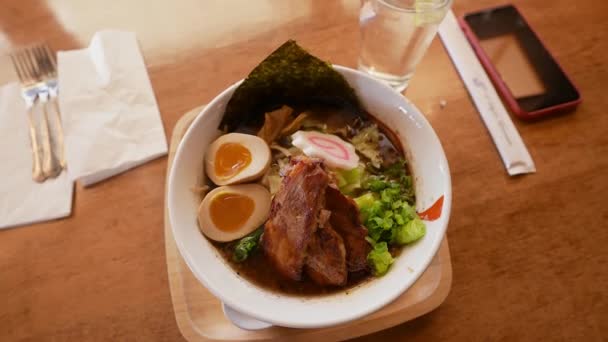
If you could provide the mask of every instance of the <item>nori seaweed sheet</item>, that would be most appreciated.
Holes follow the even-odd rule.
[[[334,70],[330,64],[310,54],[302,48],[293,40],[289,40],[272,53],[254,69],[235,91],[228,103],[219,128],[233,131],[240,125],[259,125],[263,123],[264,113],[284,105],[295,107],[325,105],[346,108],[357,114],[362,113],[359,101],[354,91],[340,73]]]

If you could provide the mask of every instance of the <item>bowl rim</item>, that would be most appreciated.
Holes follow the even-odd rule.
[[[223,101],[226,94],[231,92],[242,83],[244,79],[239,80],[225,89],[216,96],[202,109],[190,125],[180,142],[175,152],[173,162],[169,174],[167,194],[168,200],[167,206],[174,240],[181,256],[196,279],[220,301],[245,314],[260,320],[279,326],[298,328],[320,328],[332,326],[352,321],[368,315],[382,308],[400,296],[412,286],[426,270],[436,254],[446,234],[451,214],[452,194],[451,174],[445,152],[437,134],[421,111],[406,97],[398,93],[389,86],[358,70],[334,64],[333,68],[342,74],[354,74],[357,78],[362,78],[380,85],[387,91],[396,93],[404,99],[414,110],[417,121],[421,123],[439,145],[439,163],[445,167],[444,173],[444,197],[442,215],[446,215],[445,224],[440,226],[441,232],[440,238],[436,239],[430,247],[431,253],[428,258],[421,263],[422,267],[415,269],[407,280],[394,285],[395,291],[379,300],[370,301],[366,309],[359,313],[347,314],[334,319],[330,319],[323,322],[296,322],[268,316],[263,313],[253,312],[243,307],[221,291],[211,286],[203,272],[198,272],[198,265],[189,254],[182,241],[176,238],[176,224],[177,220],[174,216],[174,210],[171,209],[177,195],[173,189],[176,181],[176,163],[183,151],[185,143],[194,133],[194,127],[206,117],[205,113],[215,107],[219,102]]]

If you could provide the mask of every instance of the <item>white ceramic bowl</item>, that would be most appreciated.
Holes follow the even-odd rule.
[[[312,328],[330,326],[353,320],[376,311],[395,299],[412,285],[424,271],[436,253],[444,236],[449,219],[451,204],[451,180],[447,161],[439,140],[428,122],[415,106],[394,90],[365,74],[349,68],[334,66],[346,79],[355,90],[366,110],[393,130],[401,140],[414,176],[418,212],[425,210],[443,196],[443,204],[440,217],[432,221],[426,221],[427,233],[423,239],[405,248],[386,275],[357,287],[349,292],[311,298],[287,296],[260,288],[237,275],[200,231],[197,225],[197,209],[200,199],[191,190],[202,180],[204,154],[207,147],[219,134],[217,128],[227,103],[240,81],[231,86],[215,98],[198,116],[189,128],[179,146],[169,175],[168,204],[169,214],[175,240],[181,254],[193,273],[202,284],[224,303],[245,314],[266,322],[281,326],[300,328]]]

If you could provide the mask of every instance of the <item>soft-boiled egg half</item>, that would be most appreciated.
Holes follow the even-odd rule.
[[[205,196],[198,209],[198,219],[200,228],[204,235],[213,240],[221,242],[226,242],[241,238],[255,230],[267,220],[270,210],[271,196],[268,190],[264,187],[258,184],[243,184],[241,185],[221,186],[214,189]]]
[[[226,185],[242,183],[254,180],[260,178],[269,169],[271,158],[271,154],[269,146],[263,139],[253,135],[237,133],[230,133],[221,136],[210,145],[205,158],[206,172],[209,178],[217,185]]]
[[[297,131],[292,136],[292,144],[296,147],[302,150],[306,156],[318,158],[324,160],[325,164],[332,168],[337,168],[347,170],[353,169],[358,166],[359,158],[353,145],[343,140],[339,137],[335,135],[322,133],[314,131]]]

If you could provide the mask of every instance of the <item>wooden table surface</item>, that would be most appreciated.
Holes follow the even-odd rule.
[[[359,341],[384,340],[560,340],[599,341],[608,337],[608,66],[608,2],[599,0],[514,0],[578,87],[585,100],[575,113],[534,123],[515,122],[536,163],[537,173],[519,177],[508,177],[499,156],[440,41],[436,38],[417,71],[406,95],[425,113],[443,143],[452,171],[454,198],[452,216],[448,232],[453,265],[453,289],[444,304],[432,313],[389,330],[364,337]],[[0,341],[29,340],[177,341],[182,340],[172,312],[163,245],[163,191],[166,175],[166,158],[161,158],[88,189],[77,187],[72,216],[67,219],[0,231]],[[316,55],[339,64],[355,67],[358,48],[358,0],[307,0],[158,1],[1,0],[0,5],[0,53],[45,38],[54,49],[84,48],[95,31],[109,27],[137,31],[168,136],[182,113],[213,98],[221,90],[247,74],[251,68],[285,40],[294,38]],[[456,15],[505,2],[496,0],[455,0],[454,8]],[[448,101],[446,108],[439,107],[440,100]]]

